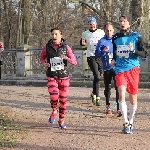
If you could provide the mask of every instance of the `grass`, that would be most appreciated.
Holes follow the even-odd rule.
[[[12,119],[10,119],[5,115],[0,113],[0,148],[5,147],[13,147],[15,146],[17,141],[17,137],[23,130],[23,126],[19,124],[19,123]]]

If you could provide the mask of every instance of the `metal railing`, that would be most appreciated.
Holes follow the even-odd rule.
[[[0,55],[1,60],[3,65],[1,65],[1,74],[16,74],[17,68],[17,58],[16,49],[5,49]]]
[[[41,64],[39,59],[41,50],[43,49],[40,48],[31,48],[29,49],[30,55],[29,53],[30,57],[30,69],[26,71],[30,71],[30,74],[45,74],[45,69],[42,64]]]

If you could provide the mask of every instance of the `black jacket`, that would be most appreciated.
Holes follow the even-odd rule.
[[[64,55],[66,55],[66,46],[67,46],[64,39],[62,39],[61,43],[56,51],[53,46],[53,41],[51,40],[50,39],[46,45],[46,50],[47,62],[50,63],[50,59],[56,57],[58,57],[63,54]],[[64,69],[59,70],[55,71],[51,71],[51,65],[47,70],[46,74],[48,77],[61,78],[68,77],[69,75],[69,73],[67,67],[67,60],[63,60],[64,65]]]

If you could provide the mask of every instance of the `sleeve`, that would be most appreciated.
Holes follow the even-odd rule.
[[[104,53],[103,52],[104,47],[105,46],[101,45],[101,40],[99,40],[96,47],[95,56],[99,58],[100,57],[102,57]]]
[[[0,42],[0,53],[4,51],[4,47],[3,42]]]
[[[82,32],[82,39],[83,39],[87,38],[85,36],[85,32]]]
[[[112,38],[113,50],[113,59],[112,60],[116,61],[116,57],[117,47],[115,43],[114,42],[114,38]]]
[[[41,64],[45,63],[46,55],[46,44],[42,49],[40,55],[40,63],[43,63]]]
[[[84,46],[82,43],[82,37],[80,40],[80,45],[83,46]]]
[[[67,45],[66,50],[67,53],[66,54],[69,59],[70,57],[70,60],[68,62],[73,65],[76,65],[77,63],[76,58],[71,48]]]
[[[84,33],[83,31],[82,36],[80,40],[80,45],[82,46],[86,46],[82,44],[82,39],[83,39],[87,38],[85,36],[85,31]],[[85,41],[86,43],[86,40]]]
[[[143,58],[146,58],[148,55],[148,51],[146,47],[142,38],[143,37],[139,37],[138,39],[137,46],[137,50],[133,51],[133,54]]]

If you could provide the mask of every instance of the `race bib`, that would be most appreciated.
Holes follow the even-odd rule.
[[[55,58],[50,58],[51,71],[55,71],[59,70],[64,69],[64,66],[63,59],[59,57],[53,57]]]
[[[117,48],[117,54],[119,58],[129,58],[129,55],[130,51],[128,46],[126,45],[118,45]]]
[[[113,53],[110,53],[108,54],[109,58],[109,65],[111,62],[113,57]]]

